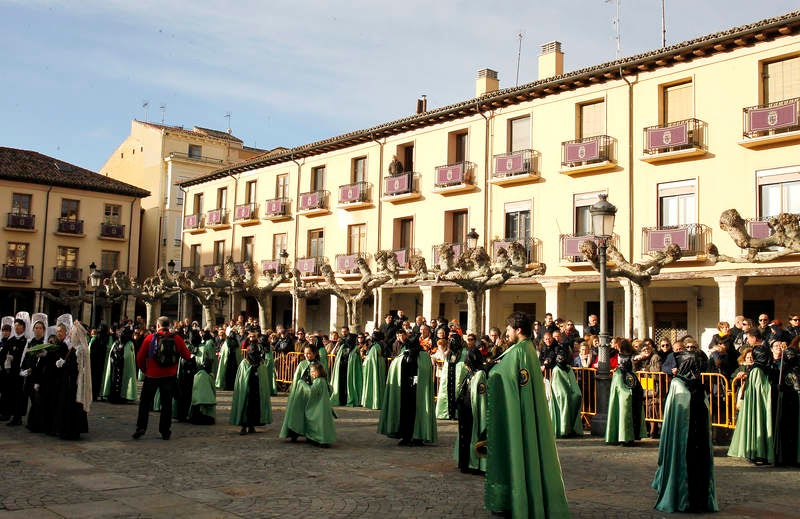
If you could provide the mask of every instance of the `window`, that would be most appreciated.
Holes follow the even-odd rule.
[[[109,204],[105,204],[104,215],[105,223],[120,225],[121,205]]]
[[[518,241],[522,244],[525,245],[530,237],[531,221],[531,205],[529,201],[523,201],[519,202],[505,203],[505,239],[509,241]]]
[[[227,188],[224,187],[217,190],[217,204],[216,209],[225,209],[227,206]]]
[[[367,177],[366,172],[366,157],[360,157],[352,160],[352,182],[355,183],[362,182],[366,181]]]
[[[106,273],[110,273],[118,269],[119,269],[119,261],[120,253],[117,251],[102,250],[101,253],[101,261],[100,270]]]
[[[598,201],[598,194],[606,192],[604,191],[575,194],[573,198],[574,216],[574,236],[586,236],[592,234],[592,224],[589,209],[592,205]]]
[[[7,262],[9,266],[27,266],[27,254],[29,246],[29,243],[12,242],[8,242],[8,255]]]
[[[241,253],[241,261],[246,262],[252,262],[254,258],[254,236],[246,236],[242,238]]]
[[[80,202],[78,200],[62,199],[61,210],[61,218],[72,220],[78,220]]]
[[[276,184],[276,198],[289,198],[289,174],[281,174],[277,175]]]
[[[468,131],[451,132],[448,136],[448,164],[452,164],[467,161]]]
[[[32,195],[28,194],[12,193],[12,208],[11,212],[15,215],[31,215]]]
[[[197,214],[202,214],[203,210],[203,205],[204,197],[203,193],[199,193],[194,195],[194,213]]]
[[[800,97],[800,56],[790,58],[763,64],[762,73],[764,103],[770,103],[798,97]]]
[[[775,216],[783,212],[790,213],[800,213],[800,168],[794,167],[757,171],[758,195],[759,199],[758,206],[759,217],[766,218]]]
[[[578,105],[578,138],[586,138],[605,134],[605,101],[601,100],[584,104]]]
[[[327,167],[323,166],[312,168],[311,175],[311,191],[317,191],[325,189],[325,182],[326,168]]]
[[[358,254],[366,251],[367,247],[366,238],[366,234],[367,224],[355,224],[348,226],[348,235],[347,254]]]
[[[177,206],[183,206],[184,200],[185,192],[177,185],[189,179],[190,178],[181,176],[176,178],[177,179],[173,188],[173,197]]]
[[[201,265],[201,250],[199,244],[195,244],[190,246],[190,255],[189,259],[190,263],[190,267],[193,272],[198,273]]]
[[[458,211],[449,211],[445,213],[445,241],[449,243],[466,244],[466,235],[468,231],[467,227],[468,223],[468,210],[460,210]]]
[[[413,142],[408,144],[400,145],[397,148],[397,155],[398,159],[403,163],[403,172],[410,172],[414,170],[414,146]]]
[[[59,246],[57,250],[57,267],[62,268],[75,268],[77,265],[79,249],[74,247]]]
[[[398,218],[394,220],[393,247],[395,249],[403,249],[407,250],[413,248],[413,225],[414,221],[413,217],[406,217],[404,218]]]
[[[174,230],[175,234],[173,236],[173,247],[180,247],[182,244],[183,223],[183,218],[177,216],[174,220]]]
[[[213,256],[213,265],[223,265],[225,260],[225,240],[214,241]]]
[[[189,146],[188,144],[188,157],[190,158],[194,158],[198,159],[202,157],[202,146],[198,145],[194,145],[190,144]]]
[[[308,257],[320,257],[324,256],[324,233],[323,229],[317,229],[308,231]]]
[[[253,180],[246,183],[245,198],[245,204],[254,204],[257,200],[257,181]]]
[[[686,180],[688,181],[671,182],[658,185],[659,207],[659,226],[664,227],[693,224],[696,223],[696,180]]]
[[[692,118],[694,116],[692,94],[693,94],[692,81],[682,83],[663,87],[662,93],[663,97],[663,105],[662,122],[665,124]]]
[[[531,135],[530,116],[520,118],[509,120],[509,139],[508,137],[509,152],[531,149]]]
[[[281,252],[287,249],[288,243],[288,234],[284,233],[273,234],[273,251],[272,260],[279,260]]]

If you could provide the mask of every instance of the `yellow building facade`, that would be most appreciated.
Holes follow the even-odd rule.
[[[310,144],[266,154],[181,183],[186,192],[182,265],[207,274],[228,255],[272,269],[284,248],[303,276],[313,280],[321,261],[328,261],[347,285],[354,255],[372,256],[376,250],[395,250],[402,265],[414,254],[424,256],[430,269],[434,262],[434,246],[443,243],[465,244],[468,231],[473,227],[490,255],[509,241],[519,241],[528,249],[529,261],[547,264],[546,275],[511,282],[484,297],[482,322],[488,329],[516,308],[541,319],[546,311],[581,323],[599,310],[599,276],[577,250],[591,232],[588,208],[604,193],[617,208],[614,243],[628,261],[637,262],[671,243],[680,244],[684,257],[655,275],[647,290],[645,330],[635,329],[633,292],[627,280],[609,280],[609,321],[615,334],[638,336],[710,335],[719,321],[765,313],[783,320],[799,309],[800,256],[791,255],[769,262],[742,262],[746,255],[718,225],[723,210],[738,209],[753,236],[764,237],[771,232],[765,220],[782,212],[800,213],[800,167],[796,156],[800,140],[800,11],[616,61],[565,74],[559,42],[544,44],[538,69],[552,75],[519,87],[500,89],[495,71],[479,70],[475,98],[428,111],[423,98],[413,116]],[[365,312],[365,321],[399,308],[409,315],[466,320],[465,293],[457,286],[424,282],[410,287],[382,286]],[[343,321],[341,305],[334,297],[291,301],[287,283],[273,296],[273,322],[326,330]],[[712,243],[736,262],[710,262],[706,250]],[[236,299],[229,310],[253,312],[253,304]],[[222,223],[217,212],[234,216]]]

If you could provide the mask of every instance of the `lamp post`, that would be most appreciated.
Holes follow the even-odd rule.
[[[474,250],[477,246],[479,238],[479,234],[475,230],[475,228],[471,228],[470,232],[466,233],[466,241],[467,249]]]
[[[96,264],[92,262],[89,267],[91,271],[89,278],[90,278],[90,284],[93,289],[92,301],[92,305],[90,317],[90,328],[95,327],[96,313],[96,297],[98,288],[101,284],[103,275],[97,268]]]
[[[599,335],[598,366],[596,376],[596,413],[591,422],[591,435],[604,436],[608,415],[608,403],[610,387],[609,338],[607,323],[607,304],[606,253],[608,245],[608,241],[612,238],[615,216],[617,208],[607,201],[607,194],[600,194],[597,202],[590,207],[593,234],[598,241],[598,254],[600,278],[600,286],[599,297],[600,301],[599,318],[600,331]]]
[[[176,320],[181,321],[181,293],[180,288],[177,282],[176,275],[176,262],[171,258],[167,264],[169,271],[172,276],[177,288],[177,301]]]
[[[280,268],[280,274],[285,274],[286,270],[288,266],[289,255],[287,251],[284,249],[280,252],[279,256]]]

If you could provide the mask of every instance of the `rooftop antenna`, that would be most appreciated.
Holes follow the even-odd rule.
[[[230,124],[231,114],[230,112],[226,112],[225,117],[228,121],[227,126],[227,133],[231,134],[232,132],[232,130]]]
[[[612,19],[612,23],[615,27],[616,33],[615,40],[616,38],[616,57],[619,58],[621,54],[621,31],[620,27],[621,23],[620,13],[621,7],[621,0],[609,0],[605,0],[605,3],[610,3],[613,1],[616,3],[616,16]]]
[[[163,103],[160,105],[160,109],[162,116],[161,124],[164,125],[165,123],[166,106],[167,105]]]
[[[518,86],[519,82],[519,72],[521,55],[522,41],[524,36],[522,31],[520,31],[517,36],[518,36],[519,41],[518,50],[517,65],[516,72],[516,79],[515,86]]]
[[[661,19],[662,41],[662,48],[666,48],[666,36],[665,13],[665,0],[661,0]]]
[[[143,100],[141,105],[145,112],[145,122],[149,122],[148,120],[148,116],[149,100]]]

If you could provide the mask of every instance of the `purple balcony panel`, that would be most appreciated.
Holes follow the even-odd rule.
[[[319,192],[313,192],[309,193],[304,193],[300,195],[299,205],[299,209],[302,210],[314,209],[320,207],[321,198]]]
[[[297,270],[303,273],[314,273],[316,268],[316,258],[302,258],[297,260],[296,264]]]
[[[460,184],[464,182],[465,174],[464,162],[452,165],[437,167],[436,170],[436,182],[439,186]]]
[[[279,199],[274,199],[266,202],[265,211],[267,215],[280,215],[284,214],[284,204],[283,200]]]
[[[216,209],[207,212],[206,221],[206,225],[216,225],[221,224],[222,220],[222,212],[220,209]]]
[[[280,260],[261,260],[261,268],[262,272],[266,271],[270,271],[277,272],[280,270]]]
[[[8,213],[7,225],[9,228],[24,229],[34,229],[35,216],[31,214],[20,214]]]
[[[585,241],[596,241],[596,237],[586,235],[588,236],[572,236],[564,237],[563,242],[563,257],[582,256],[580,249],[580,245]]]
[[[684,146],[689,143],[688,136],[688,122],[682,123],[661,128],[651,128],[647,129],[647,145],[648,149],[654,149]]]
[[[253,207],[249,203],[244,205],[240,205],[235,208],[235,218],[238,220],[246,220],[251,218],[253,211]]]
[[[361,198],[362,185],[358,183],[340,187],[339,194],[339,199],[341,203],[350,203],[355,202],[360,200]]]
[[[411,191],[411,179],[410,175],[404,174],[404,175],[388,177],[385,178],[385,191],[387,195],[405,194]]]
[[[587,142],[575,143],[565,143],[565,152],[566,162],[571,163],[581,162],[593,160],[597,160],[600,158],[599,149],[599,140],[592,140]]]
[[[398,250],[394,250],[393,252],[395,255],[398,263],[401,267],[407,265],[410,259],[409,256],[409,251],[406,249],[400,249]]]
[[[769,225],[767,221],[748,221],[749,232],[752,238],[763,239],[768,237],[772,234],[772,230]]]
[[[60,219],[58,225],[58,232],[72,234],[83,234],[83,220]]]
[[[101,223],[101,236],[105,237],[120,238],[124,238],[125,226],[117,224],[109,223]]]
[[[359,255],[355,254],[351,254],[347,255],[338,255],[336,258],[336,267],[338,271],[350,271],[356,269],[356,261]]]
[[[184,228],[197,228],[199,224],[199,214],[193,214],[185,216],[184,221]]]
[[[203,276],[208,279],[215,277],[216,267],[215,265],[206,265],[204,266],[203,267]]]
[[[507,250],[512,242],[510,241],[494,241],[493,244],[493,257],[496,257],[498,251],[501,247],[506,249]]]
[[[767,131],[798,125],[798,101],[779,106],[749,109],[748,113],[750,131]]]
[[[462,249],[462,245],[458,243],[454,243],[452,246],[453,253],[455,258],[457,258],[461,255]],[[438,264],[439,262],[440,255],[438,251],[438,246],[434,246],[433,261],[434,263]]]
[[[495,157],[495,173],[498,175],[513,175],[527,172],[526,171],[524,153],[522,152],[518,152]]]
[[[679,228],[677,229],[649,230],[647,239],[649,251],[661,251],[666,247],[674,243],[678,245],[684,252],[689,250],[689,228]]]

